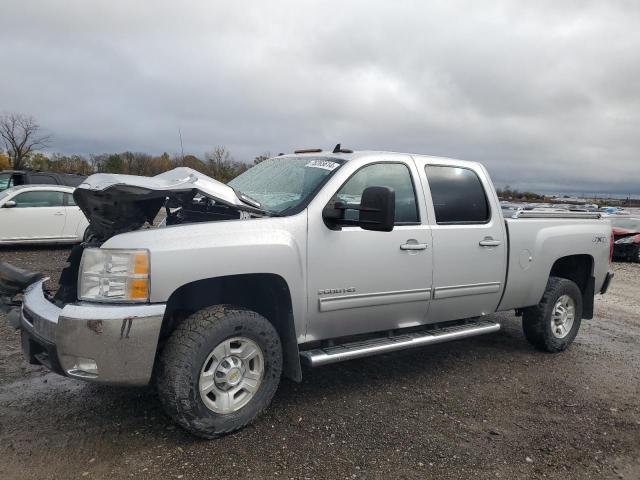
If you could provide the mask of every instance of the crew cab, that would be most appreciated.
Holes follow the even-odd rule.
[[[270,403],[282,374],[299,382],[303,365],[316,366],[499,331],[501,327],[491,313],[513,309],[522,318],[525,337],[537,348],[549,352],[561,352],[574,341],[582,320],[592,318],[595,293],[605,293],[613,275],[609,271],[612,247],[611,225],[597,214],[576,212],[522,212],[504,220],[499,201],[486,169],[477,163],[423,155],[347,150],[338,146],[332,151],[306,150],[265,160],[225,185],[191,169],[180,168],[152,177],[94,174],[78,187],[73,196],[89,220],[95,238],[73,249],[55,296],[45,291],[39,276],[6,267],[4,278],[17,291],[27,284],[21,310],[12,316],[21,328],[26,358],[72,378],[115,385],[147,385],[153,380],[166,411],[178,424],[195,434],[209,439],[246,426]],[[157,228],[139,229],[154,220],[163,207],[166,217]]]

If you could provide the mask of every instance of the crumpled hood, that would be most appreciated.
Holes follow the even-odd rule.
[[[73,195],[75,201],[88,219],[94,234],[98,239],[103,240],[117,234],[138,229],[146,222],[151,223],[169,196],[183,201],[193,198],[198,193],[211,198],[220,203],[243,210],[253,210],[240,200],[232,188],[191,168],[179,167],[153,177],[102,173],[92,175],[77,187]]]

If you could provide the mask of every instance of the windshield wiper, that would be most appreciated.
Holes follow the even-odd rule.
[[[238,197],[241,201],[265,214],[266,215],[276,217],[283,216],[278,213],[268,210],[263,207],[261,203],[249,196],[242,192],[238,190],[234,189]]]

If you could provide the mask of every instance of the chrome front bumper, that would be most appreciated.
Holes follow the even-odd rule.
[[[31,285],[25,290],[21,316],[22,344],[24,353],[32,363],[40,363],[61,374],[80,379],[101,383],[123,385],[146,385],[150,382],[163,316],[166,308],[165,304],[129,305],[110,305],[82,302],[66,305],[61,309],[45,298],[42,280]]]

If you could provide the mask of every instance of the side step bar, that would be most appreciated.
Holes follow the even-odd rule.
[[[325,365],[338,362],[427,345],[446,342],[498,331],[502,326],[498,323],[486,320],[473,320],[466,323],[425,331],[402,334],[390,337],[378,338],[315,349],[300,352],[301,360],[305,365],[313,367]]]

